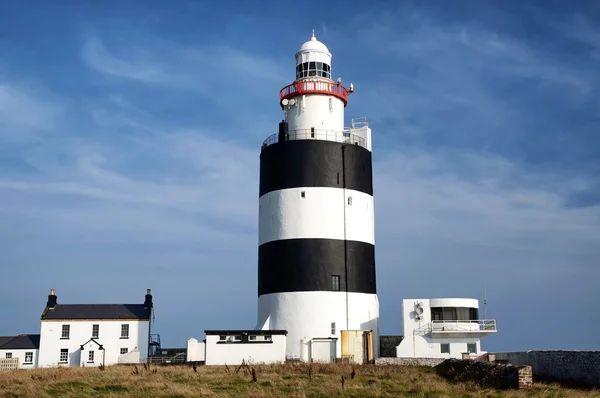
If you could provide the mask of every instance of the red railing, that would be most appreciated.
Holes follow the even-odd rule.
[[[301,81],[299,82],[295,82],[283,88],[280,92],[280,104],[283,99],[288,99],[298,95],[309,94],[324,94],[333,95],[339,98],[344,102],[344,106],[346,107],[349,90],[339,84],[335,83],[319,81]]]

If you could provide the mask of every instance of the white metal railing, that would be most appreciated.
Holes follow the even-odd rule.
[[[447,320],[449,321],[441,320],[433,320],[432,323],[432,331],[496,331],[496,320]]]
[[[360,117],[356,118],[353,118],[351,121],[351,125],[353,129],[358,129],[363,127],[367,127],[369,125],[367,117]]]
[[[492,332],[497,331],[496,324],[496,320],[435,320],[430,323],[425,324],[416,329],[414,331],[418,333],[443,332],[476,332],[487,331]]]
[[[338,142],[361,146],[366,148],[366,142],[364,138],[354,134],[352,134],[348,131],[341,131],[317,129],[299,129],[295,130],[289,130],[286,134],[286,141],[301,140],[321,140]],[[268,137],[262,144],[263,147],[279,142],[279,133],[275,133]]]

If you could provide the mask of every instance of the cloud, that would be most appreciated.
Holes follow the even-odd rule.
[[[101,72],[120,77],[151,83],[168,83],[171,77],[158,67],[149,64],[147,57],[139,57],[142,59],[136,59],[128,61],[118,58],[111,54],[106,48],[102,40],[96,37],[92,37],[87,40],[84,45],[82,51],[82,56],[85,62],[91,67]],[[154,62],[154,58],[149,61]]]
[[[145,42],[139,43],[145,50],[131,51],[131,42],[114,47],[130,49],[119,57],[107,49],[100,37],[90,37],[85,40],[82,51],[83,59],[89,67],[103,73],[146,83],[157,83],[180,89],[199,90],[212,95],[219,94],[209,88],[216,84],[231,86],[233,82],[244,87],[276,83],[280,84],[288,82],[288,72],[268,57],[253,55],[247,52],[224,45],[206,45],[198,47],[183,47],[175,43],[159,40],[153,44]]]
[[[61,114],[65,108],[65,103],[58,101],[49,94],[45,93],[44,90],[36,90],[26,84],[13,83],[0,81],[0,139],[21,142],[29,140],[35,137],[35,134],[52,131],[60,120]]]

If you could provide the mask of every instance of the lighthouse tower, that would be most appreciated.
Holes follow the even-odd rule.
[[[374,358],[379,356],[379,307],[377,295],[374,250],[374,221],[371,140],[371,131],[365,120],[353,119],[350,127],[344,128],[344,111],[353,88],[344,88],[340,79],[332,80],[332,55],[324,44],[316,39],[313,31],[312,37],[302,45],[296,55],[296,81],[280,90],[280,104],[285,118],[279,124],[279,132],[267,138],[263,143],[260,156],[258,283],[258,330],[287,330],[287,357],[291,359],[317,360],[329,355],[329,360],[342,357],[342,331],[349,330],[354,335],[361,335],[360,331],[371,331],[371,341],[368,345]]]

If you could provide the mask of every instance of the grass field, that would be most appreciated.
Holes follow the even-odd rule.
[[[186,366],[135,367],[131,366],[113,366],[100,370],[96,368],[66,368],[23,370],[0,373],[0,397],[147,397],[151,398],[216,397],[529,397],[533,396],[548,397],[600,397],[600,392],[563,389],[556,385],[535,384],[532,389],[526,390],[499,391],[480,388],[472,384],[450,384],[435,374],[432,368],[418,367],[368,365],[356,366],[337,364],[291,364],[255,366],[255,381],[250,367],[212,367],[198,366],[196,370]]]

